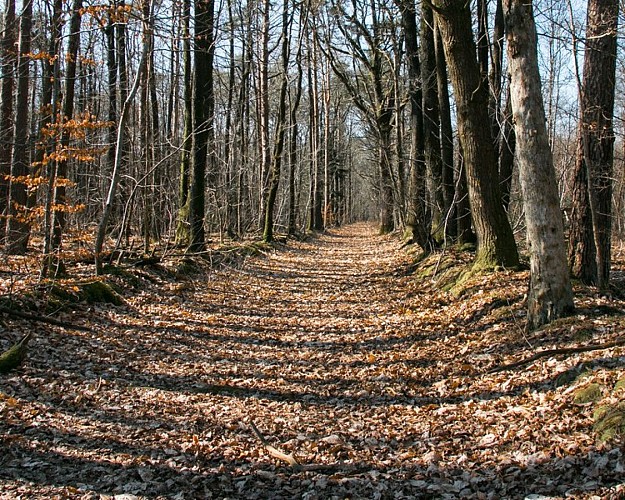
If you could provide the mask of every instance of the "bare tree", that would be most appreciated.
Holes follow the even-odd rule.
[[[435,247],[434,242],[430,234],[431,224],[426,215],[425,201],[426,197],[426,172],[422,101],[423,95],[421,83],[421,69],[418,40],[418,30],[414,0],[396,0],[401,12],[405,43],[408,79],[409,119],[410,150],[408,196],[406,224],[411,242],[420,246],[424,252],[428,253]]]
[[[0,94],[1,101],[0,106],[0,216],[6,216],[8,207],[9,183],[9,178],[11,171],[11,161],[13,138],[13,125],[15,78],[15,69],[16,59],[15,46],[17,38],[15,4],[15,0],[7,0],[4,17],[4,29],[0,43],[0,51],[2,78]],[[6,227],[5,221],[0,222],[0,239],[3,239]]]
[[[29,0],[24,3],[20,17],[18,54],[16,106],[14,128],[14,143],[12,159],[9,204],[9,212],[6,253],[22,254],[26,252],[30,235],[30,225],[27,212],[27,200],[26,179],[29,173],[30,159],[28,144],[29,96],[33,2]]]
[[[518,265],[518,255],[515,241],[509,221],[501,203],[501,192],[498,183],[491,181],[497,178],[497,159],[493,143],[490,127],[483,124],[490,124],[488,109],[489,95],[476,56],[476,49],[472,28],[470,6],[465,0],[437,0],[432,2],[440,28],[451,80],[454,88],[457,110],[458,129],[464,157],[470,203],[478,240],[478,249],[474,264],[475,268],[490,268],[496,265],[502,265],[508,267]]]
[[[337,32],[340,33],[340,44],[336,32],[327,32],[321,49],[329,60],[335,74],[344,85],[357,108],[376,137],[379,178],[380,232],[385,233],[394,230],[394,183],[392,165],[393,149],[392,145],[394,109],[395,109],[392,68],[388,62],[393,58],[386,45],[391,38],[384,33],[390,29],[395,29],[387,12],[383,11],[377,0],[370,0],[366,5],[353,1],[349,7],[342,2],[332,2],[330,14]],[[348,53],[349,60],[344,59]]]
[[[213,83],[213,65],[215,48],[214,43],[214,0],[195,0],[195,6],[194,61],[195,69],[193,109],[194,123],[193,146],[192,156],[193,160],[193,171],[190,189],[190,209],[189,213],[190,239],[189,252],[203,251],[205,245],[205,194],[206,182],[205,178],[208,168],[212,168],[214,164],[213,159],[215,154],[214,117],[215,101]]]
[[[573,299],[567,264],[562,216],[552,154],[548,140],[537,55],[537,40],[532,3],[525,0],[504,0],[504,12],[507,30],[509,71],[511,75],[511,99],[517,142],[516,155],[518,160],[520,181],[523,195],[531,269],[528,299],[528,327],[533,329],[573,312]]]
[[[614,133],[612,124],[614,111],[617,35],[619,4],[618,0],[588,0],[586,47],[584,59],[583,81],[580,85],[580,120],[578,130],[578,146],[574,180],[569,247],[569,261],[573,274],[587,284],[595,284],[602,289],[608,287],[611,264],[612,198]]]
[[[284,0],[282,7],[282,25],[281,74],[281,81],[279,99],[279,108],[276,123],[276,133],[273,151],[268,192],[266,200],[265,217],[263,235],[263,240],[267,242],[273,241],[274,209],[277,196],[284,150],[287,122],[287,94],[289,79],[290,29],[292,18],[289,7],[289,0]]]

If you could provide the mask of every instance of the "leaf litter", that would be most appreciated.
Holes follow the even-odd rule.
[[[577,290],[578,313],[534,333],[525,333],[523,325],[527,272],[499,271],[493,275],[473,277],[460,293],[445,292],[436,258],[420,264],[390,236],[377,236],[370,225],[356,224],[246,260],[243,265],[225,265],[184,281],[165,269],[141,270],[139,284],[122,291],[124,305],[78,304],[58,316],[92,331],[78,331],[22,320],[8,319],[2,324],[4,348],[27,330],[34,333],[28,360],[20,369],[0,378],[0,498],[152,499],[223,498],[621,498],[625,497],[623,441],[599,442],[593,431],[593,405],[575,403],[575,389],[596,382],[604,399],[622,401],[623,391],[610,392],[624,373],[625,347],[541,357],[523,366],[491,373],[492,368],[525,359],[543,350],[611,342],[622,338],[625,304],[617,297],[603,297],[590,290]],[[464,264],[471,256],[447,250],[453,266]],[[431,273],[418,274],[430,264]]]

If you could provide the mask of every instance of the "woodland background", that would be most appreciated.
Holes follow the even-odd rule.
[[[454,92],[448,82],[441,38],[430,7],[405,1],[331,2],[94,2],[28,2],[22,5],[6,1],[2,35],[2,103],[0,123],[0,208],[5,215],[2,229],[6,253],[23,253],[28,247],[43,254],[42,275],[55,274],[70,241],[79,242],[85,254],[126,250],[150,255],[157,245],[200,250],[206,237],[237,238],[275,228],[282,233],[320,229],[355,220],[380,220],[383,231],[415,225],[411,205],[418,198],[426,215],[417,223],[434,236],[433,243],[473,241],[456,120]],[[579,122],[586,21],[583,2],[535,1],[534,7],[548,140],[553,153],[562,208],[568,217],[572,211]],[[474,40],[480,71],[489,92],[503,202],[517,237],[524,231],[523,208],[510,153],[513,149],[501,2],[481,0],[472,4]],[[622,50],[616,56],[613,192],[613,228],[619,238],[623,230]],[[595,81],[611,81],[614,77],[594,74]],[[270,202],[270,225],[265,219]]]

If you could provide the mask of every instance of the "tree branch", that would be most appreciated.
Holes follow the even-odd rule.
[[[11,316],[28,320],[40,322],[68,329],[89,332],[93,330],[87,327],[53,319],[48,317],[26,313],[2,306],[0,306],[0,312]]]

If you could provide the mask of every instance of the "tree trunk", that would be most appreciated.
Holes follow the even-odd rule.
[[[8,208],[9,182],[8,178],[11,172],[11,159],[14,134],[13,125],[15,78],[15,66],[16,62],[15,45],[17,37],[15,10],[15,0],[7,0],[4,18],[4,31],[0,48],[1,68],[2,74],[0,116],[0,216],[6,216]],[[0,222],[0,241],[4,239],[6,226],[4,217]]]
[[[469,4],[463,0],[437,0],[434,4],[436,8],[436,19],[440,26],[450,78],[454,88],[457,105],[458,128],[464,155],[469,197],[478,240],[478,249],[474,264],[475,268],[492,268],[498,265],[513,267],[518,265],[518,255],[515,241],[509,221],[501,203],[501,193],[498,183],[491,181],[497,178],[497,162],[490,127],[484,125],[491,123],[488,111],[488,91],[480,73],[473,36],[470,9]]]
[[[205,178],[210,159],[215,154],[214,147],[214,100],[213,79],[214,39],[214,0],[195,0],[195,73],[193,111],[194,116],[193,153],[193,171],[190,196],[190,211],[189,215],[190,229],[190,239],[189,252],[201,252],[205,247],[205,190],[206,182]]]
[[[190,32],[191,0],[184,0],[182,10],[182,27],[183,89],[184,112],[183,117],[184,122],[181,149],[180,162],[179,198],[179,207],[176,231],[176,244],[180,246],[188,246],[191,240],[190,235],[189,217],[190,203],[191,165],[191,152],[193,128],[192,71],[191,45]]]
[[[524,203],[531,271],[528,298],[528,328],[534,329],[572,312],[574,308],[572,292],[567,265],[562,216],[552,154],[545,125],[545,113],[542,98],[537,53],[537,41],[532,4],[524,0],[504,0],[504,12],[506,23],[508,43],[508,54],[512,108],[517,142],[516,150],[519,168],[519,174]]]
[[[505,210],[508,211],[511,199],[511,194],[516,142],[514,127],[512,121],[512,114],[511,105],[510,90],[508,87],[505,107],[500,116],[501,125],[498,125],[500,131],[499,144],[498,148],[499,152],[499,181],[502,193],[502,202]]]
[[[282,50],[281,57],[282,71],[278,114],[276,124],[276,136],[272,161],[270,179],[265,211],[265,221],[263,233],[263,240],[266,242],[273,242],[273,224],[274,226],[273,213],[278,191],[285,140],[287,108],[288,72],[289,68],[290,36],[289,5],[288,0],[284,0],[282,7]]]
[[[319,158],[319,112],[318,93],[317,52],[318,42],[316,37],[316,33],[313,29],[308,40],[308,64],[307,73],[309,85],[309,146],[310,150],[309,155],[309,174],[310,192],[308,230],[323,230],[323,222],[322,203]]]
[[[448,85],[447,64],[445,60],[443,45],[438,27],[435,23],[435,48],[440,120],[440,129],[442,172],[443,215],[445,219],[445,236],[453,241],[457,238],[458,228],[456,217],[457,211],[455,207],[454,154],[454,142],[449,91]]]
[[[304,6],[300,11],[300,23],[299,27],[300,31],[297,54],[295,56],[297,68],[297,76],[294,100],[291,104],[289,122],[290,128],[288,161],[289,165],[288,180],[289,187],[288,222],[288,234],[291,235],[296,232],[297,220],[297,202],[295,178],[297,163],[298,130],[299,130],[297,113],[299,108],[303,91],[303,71],[302,58],[303,38],[308,17],[308,13]]]
[[[236,26],[233,11],[232,0],[228,0],[227,4],[229,29],[228,52],[228,67],[227,101],[226,105],[224,131],[224,166],[226,178],[225,193],[225,229],[227,234],[230,238],[234,238],[236,234],[235,228],[236,224],[236,204],[235,165],[233,151],[233,109],[236,74],[236,54],[235,50]]]
[[[24,4],[20,17],[20,31],[18,53],[16,111],[14,129],[14,145],[11,169],[11,178],[9,190],[9,214],[6,252],[10,254],[22,254],[26,252],[30,235],[30,225],[26,211],[27,193],[25,180],[29,173],[29,165],[28,128],[29,112],[28,103],[29,95],[31,47],[32,13],[33,2],[29,1]]]
[[[422,104],[422,88],[420,82],[421,73],[418,42],[418,36],[415,5],[413,0],[403,0],[397,2],[401,10],[404,33],[408,71],[408,94],[410,105],[409,125],[410,135],[410,154],[408,198],[406,224],[410,239],[415,244],[419,245],[426,254],[433,250],[433,241],[430,235],[430,224],[426,217],[425,199],[426,193],[426,169],[424,153],[424,134]]]
[[[265,223],[266,214],[265,212],[269,186],[268,187],[271,165],[270,125],[269,76],[269,65],[270,51],[269,47],[270,29],[270,16],[271,2],[268,0],[262,0],[262,26],[261,30],[259,51],[260,57],[258,64],[258,92],[257,96],[258,104],[258,136],[259,154],[260,162],[259,166],[260,190],[259,205],[260,209],[259,216],[259,227],[262,231]]]
[[[588,0],[587,27],[582,88],[580,94],[581,108],[572,215],[569,242],[569,261],[574,274],[588,284],[595,284],[601,289],[608,288],[611,262],[613,150],[614,145],[613,118],[615,90],[615,73],[619,0]]]

